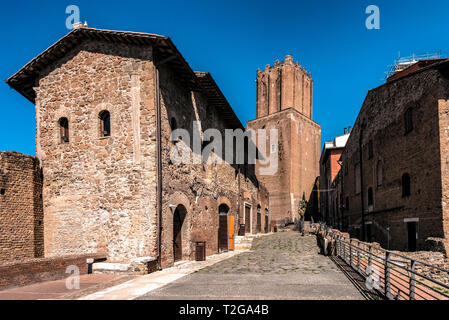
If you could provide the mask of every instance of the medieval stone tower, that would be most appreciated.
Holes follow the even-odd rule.
[[[311,75],[290,56],[286,56],[285,61],[281,62],[277,61],[273,66],[267,65],[265,70],[257,70],[257,119],[249,122],[248,127],[255,130],[262,129],[268,130],[273,128],[278,130],[278,145],[276,146],[269,141],[266,149],[268,153],[278,152],[278,171],[274,174],[262,175],[257,165],[256,172],[257,176],[266,186],[270,194],[271,215],[273,223],[281,224],[290,219],[294,220],[298,215],[298,208],[304,195],[307,201],[312,197],[312,192],[315,181],[319,174],[319,165],[321,138],[321,126],[312,120],[313,110],[313,83]]]

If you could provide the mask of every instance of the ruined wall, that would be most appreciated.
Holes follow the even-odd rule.
[[[44,242],[43,235],[42,187],[42,183],[37,158],[14,152],[0,152],[0,262],[15,261],[30,258],[43,257],[43,246]]]
[[[321,130],[320,126],[302,114],[293,109],[288,109],[269,116],[257,119],[248,123],[248,127],[255,130],[264,129],[269,130],[272,128],[278,129],[278,144],[273,151],[278,152],[278,169],[276,173],[272,175],[259,175],[260,164],[256,165],[256,172],[260,181],[266,186],[270,196],[270,202],[272,214],[272,220],[280,222],[286,219],[293,219],[297,217],[299,203],[305,194],[306,200],[312,199],[311,194],[313,190],[316,178],[319,176],[319,161],[321,137]],[[268,140],[266,150],[268,157],[271,152],[271,142]]]
[[[110,262],[128,262],[131,258],[155,255],[156,244],[155,189],[156,180],[155,162],[154,70],[152,60],[152,48],[94,41],[86,41],[42,73],[36,91],[37,134],[36,139],[37,155],[43,167],[44,183],[43,189],[45,221],[45,257],[51,257],[63,255],[105,252]],[[103,137],[100,128],[99,112],[109,110],[111,117],[111,137]],[[69,121],[69,143],[61,143],[58,121],[61,117],[67,117]]]
[[[407,250],[408,242],[408,230],[404,219],[418,219],[418,249],[425,247],[425,240],[430,237],[443,237],[443,211],[441,174],[441,159],[446,157],[447,150],[441,150],[445,154],[440,157],[440,127],[438,111],[438,99],[447,98],[448,83],[437,70],[432,69],[382,86],[369,92],[347,144],[342,157],[344,166],[343,181],[343,188],[344,199],[348,198],[349,206],[344,212],[344,221],[352,235],[360,235],[361,215],[361,195],[355,191],[356,165],[360,163],[359,150],[359,140],[362,122],[366,121],[366,128],[363,133],[363,168],[365,208],[367,212],[366,221],[371,224],[372,240],[381,243],[384,248],[399,250]],[[402,197],[402,177],[403,173],[409,173],[411,180],[411,196]],[[413,131],[405,134],[405,113],[408,108],[413,108]],[[368,204],[368,188],[373,188],[374,204],[370,209]],[[369,159],[368,142],[373,141],[373,158]],[[377,182],[379,172],[382,183]]]
[[[175,208],[181,205],[186,208],[187,214],[182,227],[182,252],[184,260],[194,258],[194,242],[199,241],[206,241],[207,255],[218,253],[218,243],[219,205],[226,204],[229,208],[228,215],[234,217],[234,230],[236,237],[239,229],[239,224],[244,224],[244,202],[252,206],[251,228],[252,233],[256,233],[256,220],[257,206],[260,205],[262,213],[261,226],[262,231],[265,225],[264,212],[269,209],[268,194],[265,188],[257,182],[256,178],[250,174],[250,167],[245,174],[243,168],[239,175],[237,165],[230,165],[223,160],[221,164],[206,163],[201,159],[201,155],[193,153],[192,149],[194,129],[193,122],[198,120],[201,124],[198,134],[202,139],[205,131],[210,128],[219,130],[223,138],[223,152],[224,148],[225,129],[232,129],[223,119],[217,108],[207,100],[202,92],[192,92],[186,89],[171,70],[161,67],[160,72],[161,101],[162,107],[163,183],[163,223],[162,246],[162,265],[165,267],[173,264],[173,215]],[[187,156],[192,160],[189,164],[177,164],[170,159],[170,152],[175,146],[180,150],[187,150]],[[190,141],[182,140],[175,142],[170,140],[172,129],[186,129],[189,133]],[[240,181],[240,220],[239,217],[239,179]],[[176,128],[170,126],[176,122]],[[211,152],[211,156],[215,157],[215,152]],[[192,162],[195,157],[197,163]]]

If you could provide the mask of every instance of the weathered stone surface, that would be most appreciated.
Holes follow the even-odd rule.
[[[45,232],[45,256],[50,257],[70,254],[105,253],[110,263],[126,264],[139,257],[157,257],[158,219],[156,209],[156,103],[155,66],[153,62],[153,49],[150,45],[142,46],[96,40],[84,40],[62,58],[42,71],[34,89],[36,94],[37,133],[36,137],[37,155],[43,168],[44,182],[43,188]],[[177,128],[184,128],[193,134],[193,121],[201,121],[200,136],[208,127],[222,131],[236,127],[223,119],[221,108],[208,100],[202,88],[193,92],[176,71],[166,64],[159,67],[162,117],[162,267],[171,266],[174,261],[173,242],[174,208],[182,206],[187,210],[182,226],[182,259],[194,259],[194,241],[207,241],[207,255],[218,252],[218,207],[225,203],[229,208],[229,215],[234,217],[235,234],[245,220],[244,205],[251,205],[250,232],[257,233],[258,206],[261,212],[260,227],[265,228],[265,210],[269,211],[268,192],[255,176],[253,167],[242,165],[240,175],[235,164],[207,164],[200,159],[198,164],[174,164],[170,158],[170,152],[176,144],[170,140],[172,119],[176,120]],[[99,114],[106,109],[111,115],[111,135],[105,138],[101,132]],[[63,117],[69,120],[69,142],[62,142],[59,121]],[[178,141],[177,147],[187,147],[189,156],[198,157],[184,141]]]
[[[38,258],[43,256],[43,230],[42,185],[41,177],[37,159],[34,157],[14,152],[0,152],[0,258],[0,262],[14,261],[31,258]]]
[[[337,217],[343,225],[343,229],[349,231],[353,236],[361,237],[361,193],[356,191],[356,172],[360,163],[359,144],[362,122],[367,123],[362,136],[363,159],[363,189],[366,217],[366,222],[371,229],[372,241],[379,242],[383,247],[401,251],[408,250],[408,238],[407,221],[417,221],[418,250],[426,247],[426,238],[444,238],[447,246],[448,230],[448,210],[449,167],[447,159],[449,152],[449,124],[448,81],[447,72],[444,65],[438,65],[383,85],[369,92],[364,103],[342,156],[343,166],[341,173],[340,193],[337,197],[339,211]],[[411,180],[411,196],[402,196],[402,175],[409,173]],[[405,112],[412,109],[413,129],[409,134],[405,130]],[[370,187],[373,192],[373,206],[368,205],[368,191]],[[369,156],[369,141],[373,144],[373,157]],[[342,210],[341,204],[349,204]]]
[[[255,130],[264,129],[269,130],[273,128],[278,130],[278,145],[275,150],[278,154],[278,171],[273,175],[263,175],[259,173],[260,164],[256,164],[256,172],[261,182],[266,186],[270,196],[270,204],[273,223],[279,226],[292,222],[299,217],[298,212],[300,202],[305,196],[306,200],[313,200],[312,194],[316,178],[319,176],[319,159],[321,144],[321,127],[312,120],[312,100],[313,82],[309,73],[297,63],[294,64],[292,56],[287,56],[284,62],[278,62],[273,66],[269,66],[263,71],[258,70],[257,81],[257,119],[248,122],[248,127]],[[268,157],[272,151],[272,142],[268,139],[266,148]]]

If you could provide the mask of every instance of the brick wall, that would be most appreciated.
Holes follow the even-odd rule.
[[[297,216],[299,204],[305,194],[306,200],[313,198],[312,193],[316,179],[319,175],[319,160],[321,137],[321,130],[320,126],[294,109],[289,109],[249,122],[248,127],[254,130],[275,128],[278,129],[278,171],[273,175],[258,175],[259,179],[267,188],[270,194],[270,200],[273,221],[275,220],[280,222],[286,219],[290,219],[294,220]],[[268,155],[271,148],[269,142],[266,148]],[[256,167],[256,172],[259,172],[259,163]]]
[[[43,232],[42,187],[40,172],[37,159],[34,157],[14,152],[0,152],[0,259],[0,263],[5,261],[18,260],[43,256]]]
[[[364,120],[367,126],[363,131],[363,189],[367,223],[371,223],[372,240],[381,243],[383,247],[398,250],[408,250],[408,231],[405,219],[418,219],[418,250],[425,247],[425,240],[430,237],[445,237],[445,203],[442,197],[446,188],[444,172],[441,165],[445,166],[447,151],[440,141],[447,140],[439,136],[445,132],[447,116],[443,104],[439,103],[439,99],[447,99],[449,83],[438,70],[430,69],[384,85],[369,92],[357,120],[342,157],[344,166],[342,185],[344,199],[348,198],[350,206],[343,211],[343,224],[348,227],[352,235],[360,235],[356,228],[361,225],[361,195],[355,191],[355,166],[360,163],[359,150],[359,139],[361,131],[361,124]],[[409,108],[413,109],[414,130],[406,135],[404,114]],[[411,196],[402,197],[402,177],[407,172],[411,178]],[[374,196],[374,205],[370,208],[368,204],[368,188],[372,188]],[[373,141],[374,157],[369,159],[368,144]],[[379,171],[382,183],[378,183]],[[382,170],[378,170],[380,162]]]
[[[127,262],[136,257],[157,256],[155,85],[152,48],[98,41],[85,41],[61,60],[49,66],[41,75],[36,100],[38,130],[36,139],[38,156],[44,169],[45,254],[49,257],[71,254],[82,254],[104,252],[110,262]],[[177,128],[186,128],[192,133],[193,121],[202,121],[202,132],[208,128],[214,128],[223,132],[229,126],[217,106],[207,100],[201,89],[196,92],[190,91],[174,70],[164,65],[159,68],[162,112],[163,204],[162,263],[164,267],[173,265],[173,207],[185,207],[186,215],[182,228],[182,254],[184,259],[193,258],[193,242],[207,240],[207,254],[218,253],[218,207],[222,204],[229,205],[229,215],[235,216],[233,229],[238,233],[239,219],[239,180],[240,184],[240,215],[245,202],[252,205],[251,231],[256,232],[256,208],[269,209],[267,192],[251,172],[254,168],[238,174],[237,167],[227,164],[201,164],[176,165],[169,159],[173,144],[170,140],[172,118],[176,118]],[[102,110],[109,110],[111,117],[111,137],[101,137],[99,115]],[[65,116],[69,121],[69,143],[61,143],[58,120]],[[262,231],[266,219],[262,216]]]
[[[98,41],[85,41],[59,61],[49,66],[42,72],[36,92],[37,135],[36,139],[37,155],[42,164],[44,173],[45,257],[105,252],[111,262],[126,262],[137,257],[155,255],[156,241],[155,186],[155,126],[152,48]],[[105,138],[100,131],[99,113],[108,110],[111,117],[111,136]],[[62,143],[58,122],[63,116],[69,120],[69,143]]]
[[[194,259],[194,242],[199,241],[206,241],[207,255],[218,253],[219,206],[225,204],[229,209],[228,216],[234,216],[234,225],[228,228],[234,228],[236,236],[239,229],[239,224],[245,224],[244,205],[248,204],[252,206],[250,222],[251,232],[256,234],[257,206],[261,206],[261,231],[265,226],[265,210],[269,210],[268,192],[255,176],[253,166],[247,166],[246,173],[243,165],[238,175],[238,167],[225,162],[218,164],[204,162],[200,155],[193,153],[193,121],[201,122],[201,127],[198,133],[201,137],[207,129],[215,129],[219,131],[223,140],[221,156],[225,156],[225,130],[234,128],[224,120],[220,110],[215,104],[209,101],[201,91],[191,92],[185,88],[184,84],[176,80],[176,74],[171,70],[165,67],[160,67],[160,76],[162,115],[163,159],[163,211],[162,257],[163,267],[173,265],[173,215],[175,208],[181,205],[185,208],[187,213],[182,228],[182,254],[185,259]],[[170,151],[175,147],[175,142],[170,141],[172,119],[175,119],[177,129],[184,129],[188,131],[191,138],[189,143],[185,140],[176,142],[178,148],[186,150],[190,159],[197,159],[200,163],[176,164],[170,159]],[[239,205],[239,179],[240,181],[240,209]],[[212,152],[211,157],[217,156],[217,152]]]
[[[86,261],[88,258],[97,259],[102,259],[105,257],[101,255],[82,255],[80,256],[69,256],[53,258],[48,258],[26,259],[22,261],[0,264],[0,289],[2,290],[14,287],[18,287],[40,282],[58,280],[68,277],[70,274],[66,273],[68,266],[76,266],[79,268],[80,274],[88,274],[88,266]]]

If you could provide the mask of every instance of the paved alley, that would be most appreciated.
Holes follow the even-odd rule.
[[[330,259],[319,254],[315,236],[301,237],[297,232],[289,231],[266,236],[255,240],[251,251],[241,254],[203,269],[151,292],[139,298],[153,300],[165,299],[188,300],[230,299],[243,300],[249,299],[316,300],[360,300],[364,298],[360,293]]]

